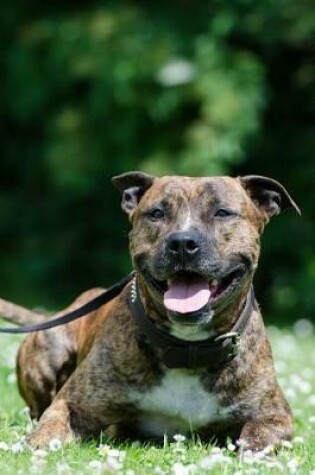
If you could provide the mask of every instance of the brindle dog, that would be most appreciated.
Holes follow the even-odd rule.
[[[122,192],[122,208],[129,216],[132,226],[130,237],[130,250],[140,298],[148,319],[164,333],[173,335],[182,342],[213,341],[219,336],[227,337],[243,314],[245,305],[249,314],[234,358],[228,359],[216,368],[215,360],[191,367],[169,368],[154,345],[130,310],[131,283],[114,299],[92,314],[65,326],[27,336],[18,351],[17,370],[19,388],[34,417],[40,422],[29,439],[31,447],[43,446],[55,438],[67,442],[98,435],[102,430],[117,436],[148,438],[170,435],[196,433],[203,439],[224,441],[227,437],[243,440],[249,450],[258,451],[292,437],[292,419],[290,409],[277,382],[270,347],[261,315],[256,304],[248,306],[253,276],[257,266],[260,248],[260,237],[270,218],[286,208],[299,209],[282,185],[269,178],[253,176],[239,178],[221,177],[192,178],[175,176],[158,178],[138,172],[131,172],[113,178],[114,185]],[[75,308],[101,293],[103,289],[93,289],[81,295],[69,309]]]

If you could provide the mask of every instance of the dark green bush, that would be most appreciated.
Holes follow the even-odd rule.
[[[50,6],[31,0],[26,10],[15,0],[1,7],[0,26],[4,54],[0,58],[3,73],[0,97],[2,124],[1,134],[3,154],[0,179],[1,295],[29,305],[58,306],[67,302],[80,291],[95,285],[109,285],[130,268],[127,250],[127,225],[119,211],[119,196],[110,183],[111,176],[130,169],[140,169],[157,174],[172,173],[198,175],[252,173],[269,175],[283,182],[303,209],[303,220],[290,216],[278,218],[267,232],[261,266],[257,279],[258,292],[267,311],[288,321],[302,316],[312,318],[315,306],[314,202],[314,126],[311,119],[315,107],[311,102],[311,90],[315,74],[311,61],[314,20],[309,3],[295,0],[278,1],[190,2],[181,0],[162,3],[122,1],[79,3],[71,7],[58,2]]]

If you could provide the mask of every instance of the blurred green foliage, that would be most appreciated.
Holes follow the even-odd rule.
[[[315,20],[311,2],[306,0],[236,0],[232,2],[175,0],[164,2],[129,1],[79,2],[71,6],[58,1],[51,5],[32,0],[26,4],[14,0],[1,6],[0,24],[2,45],[0,102],[2,155],[0,181],[0,271],[1,295],[27,305],[61,306],[87,287],[112,283],[130,269],[127,247],[128,226],[120,212],[118,193],[111,186],[110,177],[123,171],[138,169],[157,174],[173,173],[191,175],[263,173],[281,181],[290,191],[303,210],[303,219],[288,215],[276,219],[266,233],[260,269],[257,276],[258,295],[269,313],[288,321],[299,317],[312,318],[315,310],[314,193],[315,164],[314,105],[311,100],[315,71],[312,61]]]

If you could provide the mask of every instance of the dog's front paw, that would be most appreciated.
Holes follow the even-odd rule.
[[[241,449],[252,453],[267,452],[275,449],[281,445],[282,441],[291,439],[292,433],[292,423],[290,415],[282,416],[278,416],[266,419],[261,419],[248,421],[243,427],[239,441],[239,445]]]
[[[238,449],[241,456],[247,458],[260,458],[265,456],[270,455],[275,452],[276,446],[270,443],[270,441],[265,439],[265,440],[253,438],[248,440],[240,439],[236,440],[236,445]]]
[[[57,430],[56,426],[54,428],[44,425],[42,427],[38,427],[26,440],[28,446],[33,449],[48,448],[55,450],[56,446],[60,447],[62,445],[70,443],[75,441],[76,439],[72,431],[66,430]]]
[[[37,427],[27,440],[29,446],[34,449],[48,447],[53,444],[57,439],[59,444],[67,444],[76,440],[76,437],[70,425],[69,409],[65,401],[59,400],[54,403],[45,411],[40,420]]]

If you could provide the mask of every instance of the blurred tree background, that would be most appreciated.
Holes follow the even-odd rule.
[[[53,309],[69,302],[79,292],[94,285],[110,285],[130,269],[127,247],[128,223],[120,211],[119,196],[110,183],[110,177],[127,170],[138,169],[157,174],[173,173],[190,175],[237,174],[253,173],[271,176],[285,185],[303,210],[302,219],[288,212],[273,221],[264,235],[261,263],[256,279],[257,294],[266,312],[284,322],[291,322],[297,318],[315,318],[315,238],[314,181],[315,177],[314,90],[314,48],[315,17],[311,0],[256,0],[212,1],[170,0],[166,2],[130,1],[48,2],[11,0],[2,4],[0,17],[1,57],[0,99],[2,156],[0,178],[0,270],[1,296],[29,306],[41,305]]]

